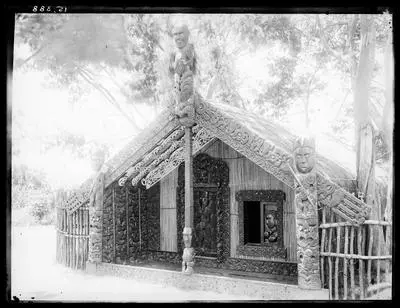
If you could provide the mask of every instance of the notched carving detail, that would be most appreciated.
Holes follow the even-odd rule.
[[[183,143],[178,149],[174,151],[171,155],[151,171],[147,175],[142,181],[142,184],[149,188],[160,180],[180,165],[184,160],[184,148]],[[205,146],[214,139],[214,136],[210,134],[207,130],[197,125],[193,127],[193,152],[194,156],[197,153]]]
[[[362,224],[369,216],[371,211],[371,207],[360,200],[348,192],[341,188],[336,184],[329,180],[327,176],[317,172],[317,182],[318,200],[320,205],[329,207],[334,212],[341,217],[350,222],[356,225]]]

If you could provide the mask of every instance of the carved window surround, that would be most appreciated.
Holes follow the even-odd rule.
[[[284,192],[280,190],[243,190],[236,193],[235,198],[239,203],[238,209],[239,211],[239,244],[237,248],[236,254],[244,256],[277,259],[286,259],[286,251],[283,240],[283,203],[286,199],[286,196]],[[277,221],[277,229],[278,237],[276,242],[271,242],[267,241],[259,244],[245,243],[244,224],[244,201],[259,201],[261,205],[268,205],[268,203],[274,203],[276,210],[273,212]]]

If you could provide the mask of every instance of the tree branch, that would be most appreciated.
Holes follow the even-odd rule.
[[[17,70],[21,68],[28,62],[33,58],[39,54],[44,48],[47,44],[45,45],[43,45],[37,50],[27,58],[21,63],[17,66],[16,67],[15,69]]]
[[[316,22],[319,29],[320,38],[322,43],[325,50],[332,55],[338,60],[341,62],[345,61],[344,60],[340,53],[332,49],[329,45],[327,39],[325,35],[324,29],[322,27],[318,14],[316,16]]]
[[[121,108],[118,104],[114,97],[101,85],[93,81],[93,79],[89,76],[91,75],[79,66],[77,64],[76,67],[78,70],[78,74],[92,86],[102,94],[106,99],[111,104],[120,111],[120,112],[131,124],[136,130],[141,130],[137,125],[134,120],[129,117]]]

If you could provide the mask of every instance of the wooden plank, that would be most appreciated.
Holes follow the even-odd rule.
[[[115,205],[115,187],[113,183],[112,190],[112,200],[113,218],[113,263],[116,263],[116,221],[115,214],[116,216]]]
[[[77,268],[80,269],[81,267],[81,260],[82,256],[81,247],[81,241],[82,239],[80,231],[80,214],[81,210],[79,209],[77,212],[77,229],[78,243],[77,248],[78,246],[78,251]]]
[[[75,250],[75,240],[73,236],[70,236],[71,244],[70,251],[71,249],[71,268],[74,268]],[[70,231],[71,231],[69,235],[73,235],[74,233],[74,214],[76,213],[73,213],[69,215],[70,217],[71,228]]]
[[[128,261],[130,257],[129,246],[129,202],[128,189],[129,185],[125,185],[125,197],[126,215],[126,257],[126,261]]]
[[[86,267],[86,261],[88,260],[87,251],[88,242],[88,238],[84,238],[83,241],[83,269],[87,268]],[[88,210],[84,209],[82,213],[83,225],[83,231],[82,229],[83,235],[88,235],[88,233],[86,230],[87,222],[88,224],[86,217]]]
[[[73,268],[77,269],[76,268],[76,263],[78,254],[77,249],[77,238],[75,237],[73,237],[74,247],[73,264]],[[72,218],[73,220],[73,234],[76,235],[76,211],[75,211]]]
[[[355,299],[355,274],[354,263],[353,259],[350,259],[350,272],[351,290],[351,295],[352,299]],[[350,229],[350,254],[353,254],[354,250],[354,228],[356,227],[351,226]]]
[[[139,249],[142,250],[142,236],[141,219],[141,190],[139,186],[138,189],[138,205],[139,211],[138,215],[139,225]]]
[[[339,257],[336,257],[335,264],[335,299],[339,299]],[[340,252],[340,239],[341,227],[339,226],[336,231],[337,232],[336,243],[336,253],[339,254]]]
[[[343,299],[346,300],[347,298],[348,289],[347,286],[348,273],[347,264],[348,263],[346,258],[343,258],[343,266],[344,270],[343,275],[343,288],[344,292]],[[344,238],[345,236],[344,250],[344,254],[348,254],[349,228],[348,226],[345,226],[345,233]]]
[[[385,231],[386,236],[385,241],[385,254],[388,255],[389,255],[390,251],[389,250],[389,244],[390,246],[389,239],[391,238],[389,235],[391,231],[391,226],[387,226],[386,229],[386,233]],[[385,280],[386,282],[389,281],[389,272],[390,262],[388,259],[385,263]]]
[[[368,251],[368,256],[372,256],[373,238],[373,227],[374,226],[370,225],[365,227],[369,229],[369,234]],[[367,261],[367,280],[370,285],[372,279],[371,274],[371,259]]]
[[[330,256],[328,257],[329,273],[329,278],[328,282],[329,286],[329,298],[332,299],[333,299],[332,279],[332,261]],[[329,239],[328,248],[328,252],[331,252],[332,240],[333,229],[332,227],[329,231]]]
[[[359,259],[359,279],[360,295],[360,299],[364,299],[364,280],[363,282],[364,277],[364,273],[363,260],[361,259]],[[358,254],[361,255],[363,254],[362,244],[363,240],[362,231],[362,226],[359,226],[357,232],[358,230],[358,242],[357,240],[358,248]]]
[[[72,237],[72,266],[75,270],[76,264],[76,238],[74,237]],[[76,224],[75,221],[76,212],[75,211],[72,215],[72,235],[75,235]]]
[[[320,229],[329,228],[341,226],[353,226],[354,224],[350,222],[333,222],[331,223],[324,223],[320,225]],[[367,220],[362,224],[365,225],[378,225],[387,226],[392,225],[388,222],[384,221],[382,221]]]
[[[381,254],[381,234],[382,230],[380,229],[383,227],[378,226],[378,231],[377,248],[377,256],[380,256]],[[380,259],[377,259],[377,282],[375,283],[379,284],[381,283],[380,272]]]
[[[321,282],[323,288],[325,283],[324,262],[324,256],[322,255],[320,255],[321,271]],[[320,250],[323,254],[325,246],[325,241],[326,231],[324,228],[322,231],[321,238],[321,243]],[[326,209],[325,206],[322,210],[322,223],[326,223]]]
[[[79,251],[80,259],[79,268],[83,269],[83,243],[84,239],[82,238],[80,238],[79,249],[80,247]],[[82,220],[83,209],[79,209],[79,235],[82,236],[83,234],[82,230],[83,226],[83,218]]]
[[[68,267],[71,267],[72,261],[72,242],[71,244],[72,240],[70,237],[67,237],[67,241],[68,245],[67,244],[68,254]],[[71,216],[67,214],[67,233],[68,235],[71,234]]]
[[[183,232],[178,230],[177,231],[176,210],[176,190],[178,177],[177,173],[178,169],[175,169],[160,181],[160,250],[165,251],[177,252],[177,232]]]

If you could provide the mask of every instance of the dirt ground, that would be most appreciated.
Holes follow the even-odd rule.
[[[253,298],[201,291],[186,291],[175,288],[149,284],[139,283],[132,279],[125,279],[109,276],[100,276],[89,275],[81,271],[75,271],[56,264],[55,259],[56,243],[54,226],[42,226],[20,227],[12,227],[11,266],[11,297],[23,301],[74,302],[182,302],[199,301],[204,302],[211,301],[215,302],[234,301],[245,301],[258,300]]]

